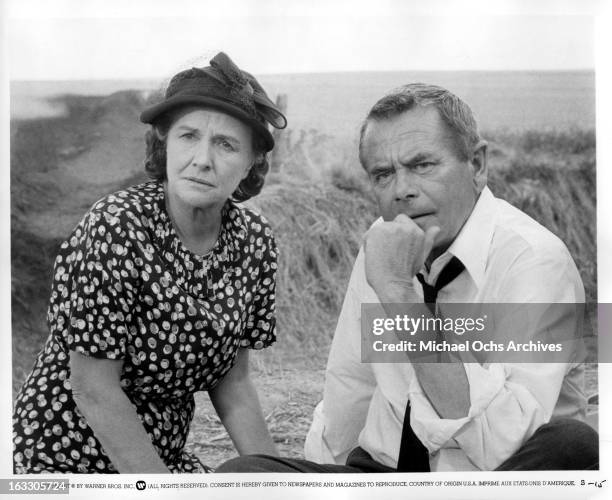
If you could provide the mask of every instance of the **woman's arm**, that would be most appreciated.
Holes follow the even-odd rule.
[[[114,360],[94,358],[70,351],[70,381],[75,402],[85,417],[116,469],[121,473],[169,473],[169,470],[159,456],[141,422],[134,407],[120,386],[120,378],[123,362]]]
[[[237,450],[241,455],[258,453],[277,456],[278,453],[269,434],[261,409],[256,390],[249,376],[249,358],[247,349],[240,349],[234,366],[218,385],[209,391],[210,398],[220,418],[228,432]]]

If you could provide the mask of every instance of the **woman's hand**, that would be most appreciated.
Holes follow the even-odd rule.
[[[249,358],[247,349],[240,349],[234,366],[218,385],[209,391],[210,398],[221,420],[240,455],[260,453],[268,455],[279,456],[269,434],[255,388],[249,376]]]
[[[159,456],[141,422],[134,407],[120,386],[120,378],[123,362],[113,360],[92,358],[71,350],[70,355],[70,379],[74,400],[117,470],[121,473],[169,473],[169,470]]]

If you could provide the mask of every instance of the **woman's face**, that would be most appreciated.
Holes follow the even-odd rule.
[[[219,111],[197,107],[190,107],[180,112],[173,122],[168,132],[166,145],[167,161],[166,169],[169,195],[190,207],[208,209],[220,209],[245,177],[256,159],[251,128],[234,117]]]

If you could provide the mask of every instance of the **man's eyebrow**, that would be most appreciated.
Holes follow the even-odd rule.
[[[426,152],[422,152],[410,157],[406,158],[402,158],[401,163],[406,166],[410,167],[416,165],[425,161],[437,161],[438,157],[433,153]]]
[[[393,169],[393,166],[389,164],[379,164],[373,166],[369,169],[370,173],[373,173]]]

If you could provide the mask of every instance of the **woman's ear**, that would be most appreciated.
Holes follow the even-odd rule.
[[[244,180],[249,174],[250,174],[251,170],[257,166],[265,161],[265,153],[258,153],[250,167],[249,166],[243,177]]]
[[[249,175],[251,171],[255,164],[253,164],[247,168],[244,173],[241,179],[241,181],[247,178]]]
[[[483,190],[487,183],[488,177],[488,170],[487,153],[488,143],[484,140],[480,140],[472,151],[472,154],[470,164],[472,171],[474,183],[478,193],[479,193]]]

